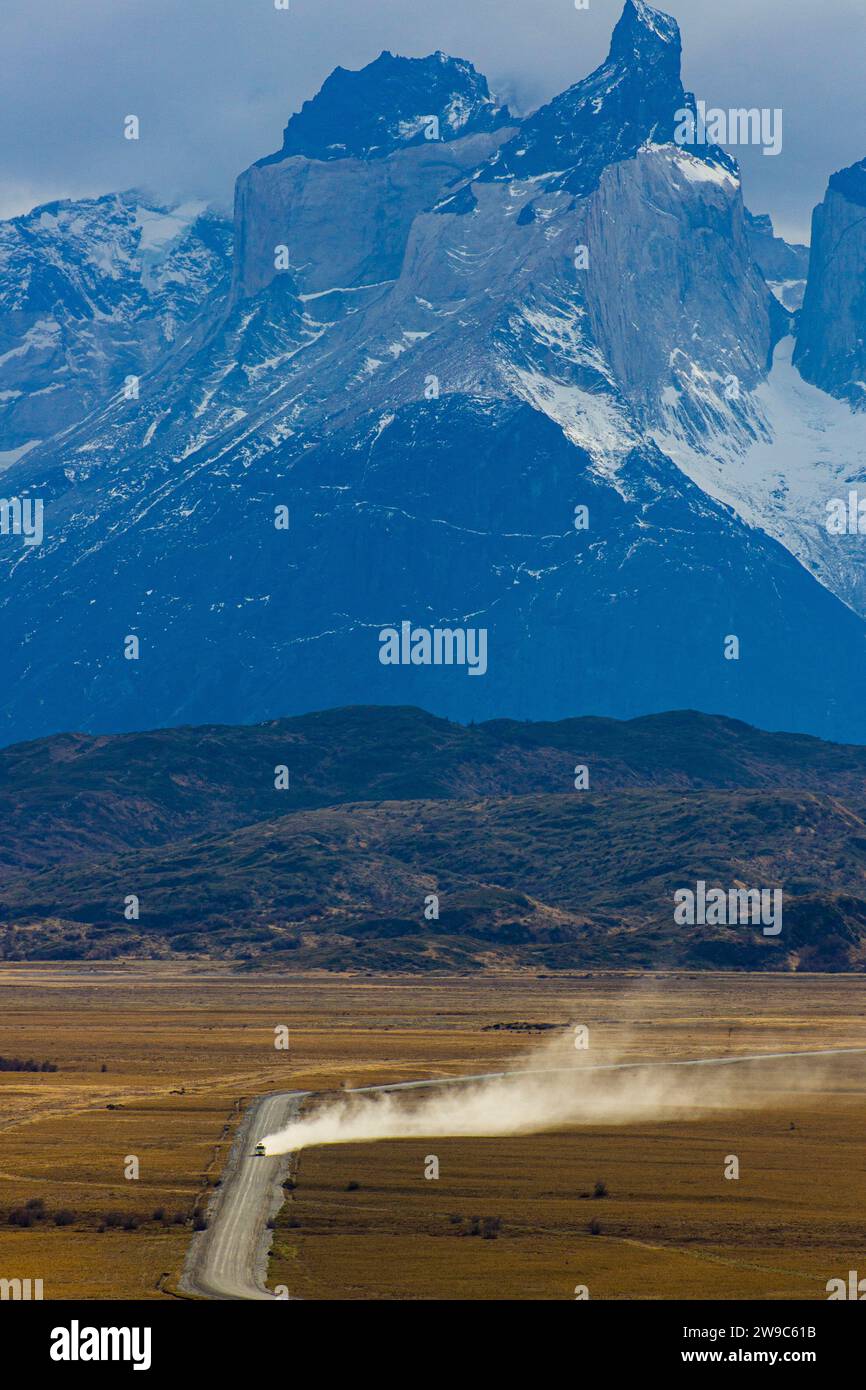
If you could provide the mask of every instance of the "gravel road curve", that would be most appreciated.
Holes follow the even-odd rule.
[[[307,1092],[272,1093],[258,1098],[248,1107],[208,1211],[208,1229],[193,1235],[180,1285],[183,1292],[216,1299],[272,1299],[276,1296],[266,1288],[267,1262],[272,1234],[266,1224],[278,1211],[285,1196],[281,1186],[292,1165],[292,1156],[253,1157],[254,1146],[264,1135],[283,1128],[296,1117]]]

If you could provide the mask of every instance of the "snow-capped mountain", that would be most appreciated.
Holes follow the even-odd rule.
[[[499,106],[472,65],[437,54],[419,61],[385,55],[358,75],[338,71],[287,128],[282,150],[241,174],[236,191],[234,281],[142,375],[138,400],[112,399],[9,470],[5,488],[45,499],[45,539],[39,547],[3,540],[4,738],[18,738],[67,727],[121,729],[183,722],[256,720],[335,704],[413,702],[455,718],[633,715],[677,706],[719,711],[759,723],[866,742],[863,593],[856,537],[830,537],[824,522],[827,490],[861,466],[857,419],[848,404],[805,382],[790,364],[794,313],[778,289],[802,270],[802,255],[745,210],[737,165],[725,150],[675,143],[676,116],[693,105],[680,80],[680,36],[674,20],[638,0],[627,0],[605,64],[521,123]],[[380,633],[401,625],[485,633],[485,671],[414,661],[383,664]],[[137,659],[124,659],[129,636],[140,639]]]
[[[652,430],[654,439],[706,493],[730,506],[752,527],[760,528],[783,544],[818,580],[862,616],[866,613],[866,566],[863,555],[863,535],[856,526],[840,526],[833,520],[859,489],[866,501],[866,427],[861,413],[866,406],[866,218],[866,161],[832,176],[824,203],[814,211],[812,250],[804,271],[803,248],[790,246],[773,236],[770,219],[747,217],[747,234],[752,255],[778,300],[794,313],[786,320],[776,315],[783,337],[774,350],[769,370],[750,382],[747,394],[708,417],[696,432],[675,408]]]
[[[175,340],[230,271],[231,225],[198,202],[165,209],[132,191],[100,198],[49,204],[0,224],[0,466],[10,464],[76,422],[121,387],[126,377],[147,371]]]

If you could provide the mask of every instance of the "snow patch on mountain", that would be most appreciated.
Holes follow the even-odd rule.
[[[678,427],[672,412],[667,427],[652,431],[656,442],[706,494],[731,507],[750,526],[765,531],[789,550],[819,581],[861,615],[866,615],[866,575],[863,564],[863,538],[831,535],[827,530],[827,504],[834,498],[846,499],[850,487],[858,486],[866,497],[866,435],[860,414],[804,380],[792,364],[793,337],[778,343],[770,376],[750,394],[750,402],[761,424],[759,437],[747,441],[733,419],[720,415],[717,423],[710,422],[698,448]]]
[[[713,183],[723,186],[737,187],[741,183],[738,172],[709,160],[699,158],[688,151],[669,145],[659,145],[648,142],[642,149],[641,154],[645,151],[652,152],[668,160],[675,172],[681,173],[692,184]]]
[[[664,42],[669,43],[677,42],[679,36],[679,30],[674,18],[650,6],[643,0],[628,0],[628,4],[634,11],[638,21]]]
[[[639,442],[639,438],[630,425],[626,412],[609,395],[552,379],[539,373],[516,367],[513,373],[516,394],[541,413],[557,423],[571,442],[586,451],[601,470],[611,477],[616,476],[616,467]]]

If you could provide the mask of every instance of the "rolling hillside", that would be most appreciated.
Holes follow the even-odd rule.
[[[728,719],[683,712],[632,720],[580,719],[542,726],[503,721],[467,728],[409,708],[335,710],[254,727],[190,728],[102,738],[69,735],[11,748],[0,754],[0,810],[6,827],[0,894],[0,948],[10,959],[217,956],[253,966],[342,969],[463,969],[510,965],[554,970],[587,966],[860,969],[866,959],[866,829],[863,793],[866,749],[833,745],[797,735],[767,734]],[[784,930],[772,939],[752,925],[681,927],[673,921],[673,894],[702,880],[711,886],[784,890]],[[275,790],[275,769],[288,768],[289,788]],[[574,789],[577,766],[588,769],[588,789]],[[139,918],[125,919],[128,896],[139,898]],[[437,895],[439,916],[424,917],[429,896]]]

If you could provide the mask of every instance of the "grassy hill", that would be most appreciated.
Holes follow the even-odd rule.
[[[684,712],[630,721],[580,719],[542,726],[501,721],[467,729],[410,708],[336,710],[250,728],[191,728],[103,738],[65,735],[0,752],[0,812],[4,827],[0,885],[0,953],[12,959],[211,955],[236,959],[248,968],[272,964],[335,969],[461,969],[513,965],[549,970],[604,966],[862,970],[866,961],[866,752],[799,736],[763,733],[735,721]],[[673,892],[702,878],[711,886],[784,889],[783,932],[771,939],[751,925],[682,927],[673,922]],[[281,764],[291,771],[288,791],[274,790],[274,769]],[[123,906],[131,893],[141,902],[139,920],[126,921]],[[574,790],[575,765],[589,767],[589,790]],[[425,899],[439,896],[439,919],[425,919]]]

